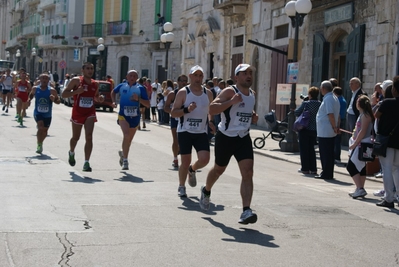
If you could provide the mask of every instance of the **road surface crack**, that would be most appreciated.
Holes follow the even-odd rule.
[[[67,233],[56,233],[57,238],[58,238],[60,243],[63,245],[64,249],[64,251],[61,256],[61,260],[57,264],[63,267],[70,267],[69,263],[70,257],[74,255],[74,252],[72,251],[73,245],[67,238]]]

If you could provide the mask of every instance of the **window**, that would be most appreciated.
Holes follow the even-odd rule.
[[[275,27],[275,40],[284,38],[288,37],[289,27],[289,25],[287,24],[283,24],[285,25],[282,25]]]
[[[233,47],[242,47],[244,43],[244,35],[237,35],[239,36],[235,36],[234,39]]]

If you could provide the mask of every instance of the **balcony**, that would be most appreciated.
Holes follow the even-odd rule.
[[[32,24],[33,25],[24,25],[23,29],[22,30],[22,34],[25,36],[35,36],[40,35],[40,25],[36,25]]]
[[[26,0],[26,4],[29,5],[33,5],[41,3],[40,2],[40,0]]]
[[[42,10],[49,9],[53,8],[55,5],[55,0],[41,0],[39,5],[38,6],[38,10]]]
[[[111,22],[107,22],[107,35],[110,36],[116,37],[131,36],[132,34],[132,21],[115,21]]]
[[[91,39],[100,38],[98,37],[103,37],[104,35],[105,24],[93,23],[95,24],[83,24],[82,27],[82,38]]]
[[[61,1],[57,3],[56,2],[55,11],[55,15],[60,15],[58,16],[66,17],[67,15],[67,6],[66,1]]]
[[[248,6],[249,2],[249,0],[214,0],[213,7],[216,9],[232,9],[233,11],[233,13],[242,13],[242,8],[246,8]]]

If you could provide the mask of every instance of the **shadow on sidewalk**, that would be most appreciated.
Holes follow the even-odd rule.
[[[257,230],[245,228],[240,228],[240,230],[235,229],[227,226],[221,223],[217,222],[211,218],[207,217],[203,217],[203,219],[208,221],[214,226],[219,228],[226,234],[233,238],[222,238],[223,241],[232,242],[245,243],[258,245],[266,247],[274,248],[278,248],[279,246],[273,243],[274,238],[273,236],[262,233]]]

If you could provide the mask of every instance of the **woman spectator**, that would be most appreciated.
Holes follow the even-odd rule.
[[[394,188],[399,189],[399,116],[396,115],[399,114],[399,76],[395,76],[393,80],[392,95],[393,93],[394,98],[388,99],[387,98],[382,102],[375,115],[378,120],[378,134],[389,136],[388,146],[385,157],[379,155],[379,158],[383,172],[383,180],[385,192],[385,196],[384,200],[376,204],[378,206],[392,208],[394,207],[394,201],[395,197]]]
[[[361,95],[356,102],[356,106],[358,109],[360,114],[356,122],[352,137],[349,141],[349,145],[350,157],[347,165],[347,169],[353,180],[356,186],[356,190],[352,193],[349,193],[350,196],[355,199],[359,197],[363,197],[368,194],[364,188],[366,177],[366,161],[359,161],[359,156],[361,143],[372,143],[372,132],[374,121],[374,117],[371,106],[371,102],[367,95]]]
[[[300,116],[304,110],[308,110],[310,113],[310,118],[308,126],[300,131],[298,134],[299,138],[299,148],[300,152],[301,168],[297,171],[305,174],[317,174],[316,155],[314,147],[316,143],[317,134],[316,127],[316,115],[321,104],[321,102],[317,99],[319,94],[319,89],[316,87],[311,87],[308,91],[309,100],[303,101],[300,107],[295,110],[295,115]]]

